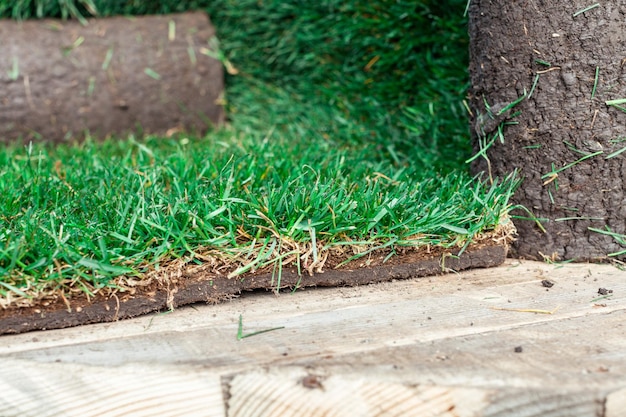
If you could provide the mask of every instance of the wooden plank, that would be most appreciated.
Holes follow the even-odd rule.
[[[4,360],[0,372],[0,415],[4,417],[36,417],[57,416],[78,417],[93,416],[122,417],[131,416],[135,417],[170,416],[225,416],[220,378],[205,371],[190,367],[175,368],[133,364],[115,368],[59,363],[41,363],[11,359]]]
[[[496,286],[484,286],[463,275],[433,278],[430,282],[397,282],[392,285],[319,292],[305,292],[281,296],[278,300],[270,295],[213,307],[199,306],[191,322],[181,321],[173,312],[172,319],[157,331],[150,331],[157,320],[170,318],[165,316],[139,321],[143,325],[122,333],[115,337],[94,336],[90,342],[67,344],[67,339],[55,348],[31,350],[36,345],[23,338],[22,343],[14,346],[14,357],[44,361],[80,361],[86,364],[104,364],[121,365],[128,363],[157,361],[165,363],[204,359],[223,367],[289,362],[291,356],[304,357],[361,352],[388,346],[401,346],[498,331],[519,326],[583,316],[604,316],[624,309],[626,290],[625,273],[613,268],[587,277],[587,269],[551,269],[549,276],[558,283],[547,292],[537,280],[549,275],[527,276],[527,281]],[[243,316],[244,333],[278,327],[283,329],[238,341],[236,337],[239,313]],[[600,285],[615,289],[613,297],[602,301],[606,307],[595,307],[592,302]],[[500,308],[552,310],[561,307],[554,315],[495,310]],[[45,333],[39,332],[29,338],[46,338]],[[120,328],[127,330],[131,327],[119,322]]]
[[[605,413],[603,417],[623,417],[626,413],[626,387],[609,394],[606,399],[605,408]]]
[[[236,376],[230,383],[228,406],[228,417],[298,417],[302,416],[319,417],[330,415],[340,417],[377,416],[395,416],[410,415],[424,417],[432,416],[451,417],[473,416],[486,407],[489,391],[458,387],[443,387],[423,385],[412,386],[401,383],[378,380],[375,374],[330,375],[326,376],[310,374],[305,368],[284,367],[271,369],[267,371],[251,371]]]
[[[443,387],[458,387],[482,389],[494,393],[487,398],[488,405],[481,410],[481,416],[506,416],[513,415],[532,416],[579,417],[602,414],[602,406],[607,395],[626,386],[626,362],[623,357],[626,350],[626,335],[623,328],[624,314],[607,316],[598,322],[598,317],[578,317],[555,321],[531,324],[510,329],[395,347],[388,347],[358,354],[329,355],[323,358],[313,358],[294,361],[291,366],[297,365],[315,375],[362,375],[373,381],[396,382],[411,386],[426,384]],[[612,409],[625,410],[619,406],[621,390],[613,394]],[[520,353],[515,352],[515,347],[523,347]]]
[[[178,309],[171,314],[157,314],[115,323],[96,324],[77,328],[3,336],[0,346],[0,354],[68,345],[94,342],[125,337],[141,337],[168,332],[192,331],[210,327],[215,329],[236,327],[239,313],[243,315],[245,325],[249,328],[284,324],[283,319],[324,313],[352,309],[397,302],[408,302],[408,316],[416,320],[426,317],[428,312],[437,313],[441,321],[461,317],[482,316],[490,320],[496,317],[505,317],[521,319],[550,319],[550,317],[521,314],[512,315],[497,312],[489,307],[513,307],[507,300],[515,301],[517,306],[553,308],[558,305],[569,304],[570,308],[582,309],[581,313],[593,310],[589,301],[600,286],[610,287],[612,281],[622,286],[626,279],[626,273],[608,265],[568,265],[557,267],[536,262],[519,263],[510,259],[504,267],[464,272],[460,274],[378,284],[353,288],[324,288],[284,294],[277,298],[269,293],[257,292],[217,305],[199,305]],[[607,300],[607,307],[594,309],[599,313],[620,304],[617,290],[612,300]],[[558,284],[550,291],[538,286],[541,279],[552,279]],[[424,321],[420,334],[427,334],[441,325],[431,326]],[[579,283],[586,283],[585,294],[579,287]],[[565,310],[561,309],[555,317],[561,317]],[[573,305],[566,297],[576,298]],[[357,325],[368,327],[370,322]],[[233,334],[230,329],[226,338]]]
[[[560,267],[540,263],[508,261],[504,267],[444,276],[350,288],[311,290],[278,296],[256,293],[216,306],[195,306],[167,314],[81,328],[1,337],[0,358],[7,366],[0,369],[0,393],[25,381],[36,381],[35,387],[54,381],[58,393],[45,397],[23,389],[19,402],[38,405],[54,404],[54,395],[68,395],[78,388],[72,382],[86,373],[101,374],[105,385],[125,384],[123,375],[136,369],[154,395],[181,384],[172,370],[208,382],[198,385],[206,397],[219,402],[220,377],[230,393],[231,416],[256,386],[274,387],[284,381],[282,401],[296,407],[308,398],[311,388],[302,385],[303,375],[310,373],[324,376],[322,393],[312,394],[323,403],[337,393],[332,389],[358,380],[362,391],[355,391],[351,401],[380,390],[380,402],[389,402],[383,393],[392,388],[436,410],[435,397],[460,413],[477,409],[487,416],[526,415],[576,416],[601,415],[601,407],[608,393],[613,410],[620,406],[626,384],[626,330],[624,323],[626,304],[626,273],[608,265],[567,265]],[[242,315],[244,333],[279,327],[285,328],[237,340],[238,315]],[[597,299],[599,286],[613,291],[607,298]],[[481,402],[463,403],[467,391]],[[550,289],[541,286],[542,279],[549,279],[556,284]],[[184,390],[167,398],[176,403]],[[531,313],[523,310],[545,310],[554,314]],[[98,404],[98,391],[89,396]],[[254,401],[269,401],[267,397],[255,397]],[[521,345],[522,353],[513,351]],[[65,372],[66,380],[57,376]]]
[[[247,417],[308,416],[313,417],[329,415],[351,417],[412,415],[410,416],[458,416],[507,417],[513,416],[536,417],[575,417],[602,416],[603,408],[602,395],[592,391],[570,391],[558,389],[498,388],[485,389],[410,383],[399,375],[394,378],[381,368],[355,369],[351,372],[305,367],[282,367],[259,371],[249,371],[236,376],[229,384],[228,417]]]

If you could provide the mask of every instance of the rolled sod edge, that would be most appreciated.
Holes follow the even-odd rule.
[[[90,300],[85,296],[71,298],[69,306],[60,299],[48,305],[24,308],[14,307],[0,311],[0,334],[12,334],[38,330],[65,328],[93,323],[110,322],[135,317],[156,311],[170,309],[198,302],[216,303],[247,291],[276,288],[278,278],[270,273],[254,274],[230,279],[226,277],[207,274],[200,266],[193,269],[182,270],[170,275],[179,277],[167,282],[138,289],[133,295],[121,293],[106,296],[98,295]],[[446,252],[442,250],[436,250],[429,254],[415,253],[393,257],[386,263],[354,268],[329,269],[322,273],[300,276],[294,268],[283,269],[281,277],[281,288],[352,286],[437,275],[445,272],[498,266],[505,261],[508,245],[491,243],[470,247],[458,257],[459,251]]]
[[[208,43],[216,33],[206,13],[194,12],[170,15],[89,19],[86,27],[77,22],[52,19],[22,21],[0,20],[0,83],[4,93],[0,100],[0,143],[16,140],[43,140],[56,142],[83,137],[87,134],[100,137],[116,134],[134,133],[167,135],[173,132],[184,131],[201,134],[225,120],[221,100],[224,87],[222,64],[216,58]]]

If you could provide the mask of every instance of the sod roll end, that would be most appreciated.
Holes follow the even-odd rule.
[[[224,86],[222,65],[217,58],[219,52],[211,48],[215,30],[204,12],[172,15],[92,19],[84,26],[77,22],[48,19],[17,22],[8,20],[0,20],[0,129],[0,143],[18,139],[56,142],[83,138],[88,134],[98,137],[133,132],[162,135],[180,131],[201,133],[223,122],[224,112],[221,104]]]

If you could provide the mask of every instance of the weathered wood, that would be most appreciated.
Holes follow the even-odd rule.
[[[549,265],[540,263],[508,261],[503,267],[424,279],[392,282],[360,287],[308,290],[274,297],[263,294],[248,294],[237,300],[213,306],[200,305],[118,323],[2,337],[0,348],[0,415],[34,415],[35,408],[72,412],[109,409],[109,416],[140,403],[144,414],[162,414],[159,398],[166,399],[167,404],[180,403],[181,414],[200,403],[189,396],[205,398],[210,404],[198,415],[235,416],[276,416],[306,410],[313,417],[330,408],[338,415],[391,415],[404,410],[404,402],[423,413],[498,417],[514,415],[568,417],[596,416],[615,417],[622,414],[626,387],[626,273],[608,265]],[[243,334],[283,326],[277,330],[237,340],[239,314],[243,319]],[[599,287],[613,290],[609,297],[598,299]],[[556,283],[550,289],[541,286],[544,278]],[[528,309],[552,311],[552,315],[522,311]],[[404,399],[396,404],[392,398]]]
[[[606,400],[605,407],[605,413],[604,417],[618,417],[626,415],[626,388],[623,388],[608,395]]]
[[[0,416],[36,417],[59,416],[73,417],[98,416],[115,416],[152,417],[156,415],[167,416],[224,416],[225,409],[223,404],[220,377],[207,374],[201,369],[186,367],[180,368],[130,364],[117,368],[96,367],[63,363],[44,364],[30,361],[12,360],[2,365],[0,384]]]
[[[462,387],[446,387],[423,385],[411,385],[379,378],[375,370],[366,374],[330,375],[315,375],[302,368],[283,367],[266,371],[253,371],[237,375],[230,384],[228,405],[229,417],[259,416],[280,417],[298,417],[302,416],[319,417],[330,415],[340,417],[373,416],[386,416],[455,417],[474,416],[488,405],[489,391]]]
[[[205,55],[215,31],[204,12],[172,15],[89,19],[89,25],[83,26],[78,22],[49,19],[18,22],[0,19],[0,82],[2,89],[0,100],[0,142],[18,139],[59,141],[75,137],[83,137],[86,131],[98,136],[135,132],[167,134],[181,129],[202,132],[223,121],[224,113],[218,99],[223,91],[223,70],[220,61]]]

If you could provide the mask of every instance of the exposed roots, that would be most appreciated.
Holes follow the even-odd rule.
[[[120,293],[133,295],[139,287],[173,288],[189,274],[197,275],[200,271],[209,278],[214,277],[240,278],[259,273],[271,273],[276,275],[279,287],[281,270],[287,267],[294,268],[303,276],[321,273],[330,268],[356,268],[369,266],[372,259],[383,257],[386,261],[394,256],[418,252],[429,254],[434,247],[461,247],[469,245],[467,240],[458,239],[447,245],[434,245],[423,236],[416,236],[398,243],[373,240],[369,242],[353,242],[347,238],[339,244],[329,244],[321,240],[314,239],[308,242],[299,242],[273,233],[262,241],[246,236],[239,236],[244,240],[249,237],[249,242],[237,248],[217,248],[201,247],[185,257],[161,260],[158,265],[141,265],[137,269],[144,272],[137,276],[122,275],[111,279],[106,286],[99,286],[78,277],[52,282],[41,281],[40,285],[20,288],[19,292],[8,290],[0,298],[0,306],[4,309],[11,307],[21,307],[46,306],[60,299],[71,309],[71,300],[73,295],[92,297],[99,295],[110,297]],[[507,218],[494,230],[474,236],[469,243],[474,246],[488,244],[507,245],[514,240],[516,231],[512,222]],[[26,282],[35,282],[31,278]]]

